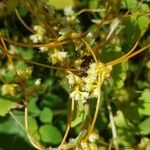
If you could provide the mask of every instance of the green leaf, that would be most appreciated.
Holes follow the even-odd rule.
[[[138,126],[140,130],[140,133],[144,135],[150,134],[150,117],[148,117],[148,118],[141,122]]]
[[[30,134],[37,140],[40,140],[40,136],[38,132],[38,124],[35,118],[29,116],[28,119],[28,125]],[[24,119],[24,118],[23,117],[23,119]]]
[[[140,96],[139,100],[144,100],[142,101],[146,102],[150,103],[150,89],[145,89],[142,93],[141,98]]]
[[[123,115],[122,111],[118,111],[115,117],[114,118],[115,123],[117,127],[122,128],[128,128],[128,127],[124,114]]]
[[[37,99],[33,98],[29,101],[28,105],[28,109],[29,113],[30,113],[34,116],[38,116],[40,113],[40,109],[37,107],[36,100]]]
[[[32,59],[34,55],[34,51],[32,49],[28,48],[21,48],[18,50],[18,54],[22,57],[27,60],[31,60]]]
[[[123,8],[126,8],[130,10],[134,10],[136,8],[137,4],[137,0],[124,0],[123,2],[122,0]]]
[[[4,78],[6,81],[8,83],[14,80],[15,74],[16,74],[14,69],[9,69],[11,70],[7,70],[5,75]]]
[[[92,9],[96,9],[98,7],[99,1],[95,0],[90,0],[89,3],[89,7]]]
[[[124,82],[126,78],[126,72],[128,69],[128,64],[127,63],[124,63],[114,66],[113,70],[111,74],[111,77],[108,81],[111,87],[114,88],[119,89],[123,87],[124,86]]]
[[[36,132],[37,132],[38,128],[38,125],[36,119],[32,117],[28,117],[28,122],[29,128],[29,132],[32,134]]]
[[[46,123],[51,123],[52,122],[53,114],[52,110],[50,108],[46,107],[45,107],[41,113],[39,117],[40,117],[41,122]]]
[[[27,15],[28,11],[23,5],[19,5],[18,7],[18,11],[21,17],[23,17]]]
[[[16,66],[17,70],[18,69],[24,70],[28,68],[28,66],[24,63],[26,62],[21,61],[17,61]]]
[[[71,126],[74,127],[81,123],[84,119],[85,112],[84,111],[84,104],[79,102],[78,102],[75,108],[73,119],[71,123]]]
[[[122,108],[123,113],[126,119],[130,121],[131,123],[135,123],[135,124],[139,122],[141,117],[138,111],[138,106],[136,105],[130,105],[129,103],[129,105]]]
[[[11,109],[19,107],[18,106],[18,104],[14,102],[4,98],[0,98],[0,107],[1,105],[0,112],[0,116],[5,116],[10,110]]]
[[[61,98],[61,97],[58,96],[50,93],[46,93],[48,94],[44,95],[42,103],[44,106],[47,106],[54,109],[55,107],[55,109],[58,108],[62,107],[63,103],[61,102],[63,102]]]
[[[139,109],[139,113],[145,115],[149,115],[150,117],[150,109],[149,111],[150,107],[150,90],[149,89],[145,89],[142,93],[141,97],[139,99],[138,103]]]
[[[124,83],[124,81],[126,78],[126,72],[128,69],[128,63],[125,62],[114,66],[112,71],[111,74],[111,79],[110,77],[108,81],[111,87],[114,88],[114,87],[118,89],[122,87],[123,87]],[[105,63],[108,62],[112,61],[122,56],[123,54],[121,50],[121,47],[110,44],[111,45],[109,45],[104,49],[103,50],[101,54],[100,55],[100,60]]]
[[[119,128],[118,130],[117,128],[118,142],[119,144],[125,147],[131,147],[136,144],[136,138],[134,134],[135,133],[134,130],[131,130]]]
[[[55,145],[60,143],[62,139],[62,137],[61,133],[57,128],[52,125],[47,124],[42,126],[41,126],[39,130],[39,134],[40,132],[42,142],[47,143],[55,144]]]
[[[148,24],[150,23],[150,18],[147,16],[142,16],[137,19],[138,26],[141,31],[143,31],[148,28]]]

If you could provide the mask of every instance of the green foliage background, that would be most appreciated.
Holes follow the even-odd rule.
[[[111,126],[109,119],[106,99],[110,100],[118,135],[118,140],[120,147],[124,149],[131,148],[137,150],[150,150],[150,64],[150,51],[149,49],[128,61],[114,66],[111,76],[102,88],[102,102],[100,108],[100,112],[95,127],[101,138],[108,142],[112,143]],[[67,117],[69,112],[70,104],[69,99],[70,89],[61,79],[61,73],[55,70],[33,65],[30,65],[22,60],[16,59],[14,62],[16,69],[25,70],[30,67],[32,68],[32,76],[25,74],[24,78],[26,86],[27,86],[25,92],[29,95],[31,95],[28,100],[28,109],[29,115],[28,119],[29,123],[29,131],[34,138],[46,147],[52,146],[57,147],[61,141],[67,125]],[[14,96],[4,95],[0,91],[0,150],[27,150],[34,149],[29,143],[25,130],[19,124],[24,125],[24,109],[18,107],[22,102],[24,93],[16,87],[17,91]],[[142,32],[145,33],[138,45],[139,49],[150,42],[150,29],[148,24],[150,20],[149,15],[135,16],[137,15],[132,15],[129,17],[124,19],[118,36],[120,41],[119,45],[117,42],[107,43],[98,57],[104,64],[118,58],[129,51],[137,40]],[[6,17],[1,12],[0,25],[0,34],[8,38],[17,40],[27,42],[30,34],[17,19],[13,9]],[[120,1],[122,4],[118,11],[118,1],[112,0],[112,6],[110,20],[114,17],[119,16],[119,13],[130,12],[129,14],[150,12],[150,5],[149,1],[143,0],[124,0]],[[29,61],[39,62],[44,64],[48,64],[46,53],[40,53],[38,49],[18,47],[11,45],[9,48],[10,52],[14,50],[16,55]],[[16,78],[15,71],[11,69],[2,50],[0,48],[0,89],[5,84],[18,83],[18,79]],[[95,33],[96,25],[90,21],[93,19],[99,19],[100,16],[104,16],[103,12],[99,12],[94,14],[86,12],[79,16],[80,20],[80,27],[87,32]],[[72,124],[72,128],[68,138],[75,138],[79,133],[84,116],[83,105],[79,103]],[[100,8],[104,8],[106,2],[97,0],[78,0],[79,7],[78,9],[88,8],[93,9],[97,9],[100,3]],[[19,3],[16,7],[24,20],[29,26],[33,26],[37,21],[24,6]],[[64,9],[64,6],[75,5],[74,1],[68,0],[63,0],[63,3],[59,1],[45,0],[46,2],[54,5],[57,9]],[[68,51],[73,60],[76,57],[71,45],[67,47]],[[91,102],[91,114],[94,113],[95,106],[95,102]],[[103,34],[104,31],[108,33],[108,28],[104,26],[99,34]],[[98,142],[99,149],[107,149],[104,145]],[[41,80],[41,85],[35,85],[35,81],[40,78]],[[43,4],[44,0],[40,0],[37,5]],[[93,39],[86,39],[91,43]],[[58,19],[61,11],[58,12]],[[33,11],[37,11],[35,7]],[[65,30],[69,30],[66,26]]]

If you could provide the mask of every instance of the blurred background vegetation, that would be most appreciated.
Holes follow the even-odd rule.
[[[69,53],[69,60],[63,64],[54,65],[54,67],[64,68],[68,66],[74,66],[75,60],[81,57],[83,47],[80,38],[86,39],[91,46],[98,50],[97,57],[101,62],[106,63],[110,62],[129,52],[137,42],[135,50],[136,51],[150,44],[150,30],[149,26],[150,16],[150,4],[149,0],[79,0],[17,0],[2,0],[0,3],[0,36],[1,40],[0,47],[0,137],[0,150],[26,150],[35,149],[29,142],[24,125],[24,108],[28,105],[28,116],[29,132],[34,139],[46,147],[58,147],[62,140],[67,126],[67,122],[71,106],[69,98],[71,90],[64,79],[66,75],[65,70],[52,69],[50,66],[54,64],[48,61],[48,54],[40,50],[38,46],[33,46],[30,38],[33,33],[23,25],[22,20],[33,30],[35,25],[42,25],[46,30],[44,41],[39,43],[47,43],[52,40],[64,36],[68,40],[72,39],[73,43],[65,44],[64,49]],[[126,62],[122,59],[119,64],[114,65],[110,78],[105,82],[102,88],[102,92],[100,110],[95,126],[95,131],[100,136],[98,140],[90,145],[87,149],[97,149],[104,150],[113,144],[112,129],[109,116],[109,112],[107,108],[108,100],[110,104],[116,127],[117,139],[120,149],[150,150],[150,58],[150,48]],[[79,103],[76,108],[71,130],[67,138],[68,142],[78,136],[85,116],[84,105]],[[68,19],[63,10],[72,8],[75,13],[80,12],[75,20],[71,21],[72,17]],[[95,109],[96,101],[89,102],[91,114],[92,117]],[[9,53],[13,55],[13,64],[7,55],[4,46],[7,46]],[[71,33],[76,33],[80,34],[79,41],[70,37]],[[59,28],[59,32],[55,28],[57,24]],[[109,37],[110,31],[114,32]],[[21,74],[17,75],[16,70]],[[24,100],[27,94],[27,101]],[[22,18],[20,20],[17,14]],[[27,43],[23,45],[18,43]],[[116,148],[113,145],[112,150]],[[44,63],[45,66],[39,65]]]

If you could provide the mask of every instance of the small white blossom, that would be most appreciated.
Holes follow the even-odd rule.
[[[69,6],[64,9],[64,14],[67,16],[72,16],[74,14],[74,10],[73,10],[72,6]]]
[[[87,149],[88,148],[88,144],[85,142],[81,142],[81,145],[82,149]]]
[[[79,89],[77,86],[74,91],[70,94],[70,98],[72,98],[72,100],[78,101],[82,101],[80,102],[85,103],[86,101],[89,97],[89,93],[87,92],[83,92],[79,91]]]
[[[30,36],[30,38],[33,42],[34,43],[42,42],[44,37],[45,32],[46,32],[44,28],[42,26],[36,25],[37,26],[33,26],[35,27],[33,28],[36,33]]]
[[[60,60],[63,59],[67,58],[68,56],[67,52],[58,52],[58,57]]]
[[[11,54],[15,54],[17,51],[16,47],[12,45],[10,45],[9,51]]]
[[[75,77],[72,73],[66,76],[68,80],[69,85],[71,85],[71,86],[75,84]]]
[[[12,64],[8,64],[7,69],[10,70],[14,69],[13,65]]]
[[[68,56],[67,52],[61,52],[57,50],[54,50],[54,53],[50,55],[49,54],[49,59],[52,63],[53,64],[59,63],[63,63]]]
[[[99,139],[99,135],[98,134],[94,132],[95,133],[90,134],[89,139],[89,140],[91,143],[95,143],[97,139],[98,140]]]
[[[35,81],[35,85],[39,86],[41,83],[41,79],[40,78]]]
[[[77,101],[80,100],[81,95],[78,89],[74,90],[70,95],[70,98],[73,100]]]
[[[81,100],[84,104],[89,97],[89,93],[87,92],[81,92]]]
[[[93,97],[97,98],[99,94],[99,92],[100,92],[98,87],[96,87],[93,91],[91,95],[91,97]]]
[[[41,47],[39,48],[41,53],[47,52],[48,50],[48,48],[46,47]]]
[[[98,83],[99,75],[102,75],[103,79],[102,77],[103,81],[109,75],[111,70],[112,70],[112,66],[108,65],[109,66],[106,66],[103,64],[99,62],[100,63],[91,63],[88,70],[87,71],[87,76],[85,77],[80,77],[76,75],[75,75],[71,72],[70,71],[68,77],[67,75],[68,82],[72,89],[72,91],[70,95],[70,99],[71,98],[74,100],[79,101],[83,103],[84,103],[88,100],[86,99],[94,98],[98,98],[100,90],[99,84]]]
[[[89,41],[91,45],[94,44],[95,40],[94,36],[90,31],[86,36],[87,40]]]
[[[77,85],[81,84],[82,81],[80,80],[82,79],[70,72],[68,73],[70,74],[65,77],[69,80],[68,81],[69,85],[72,86],[76,84]]]

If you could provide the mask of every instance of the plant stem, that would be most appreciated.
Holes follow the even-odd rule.
[[[112,130],[113,142],[116,150],[119,150],[118,142],[117,137],[118,139],[117,135],[116,126],[115,125],[114,118],[112,112],[111,105],[110,107],[110,102],[111,101],[107,100],[107,107],[109,115],[111,125],[112,129],[111,127]]]

